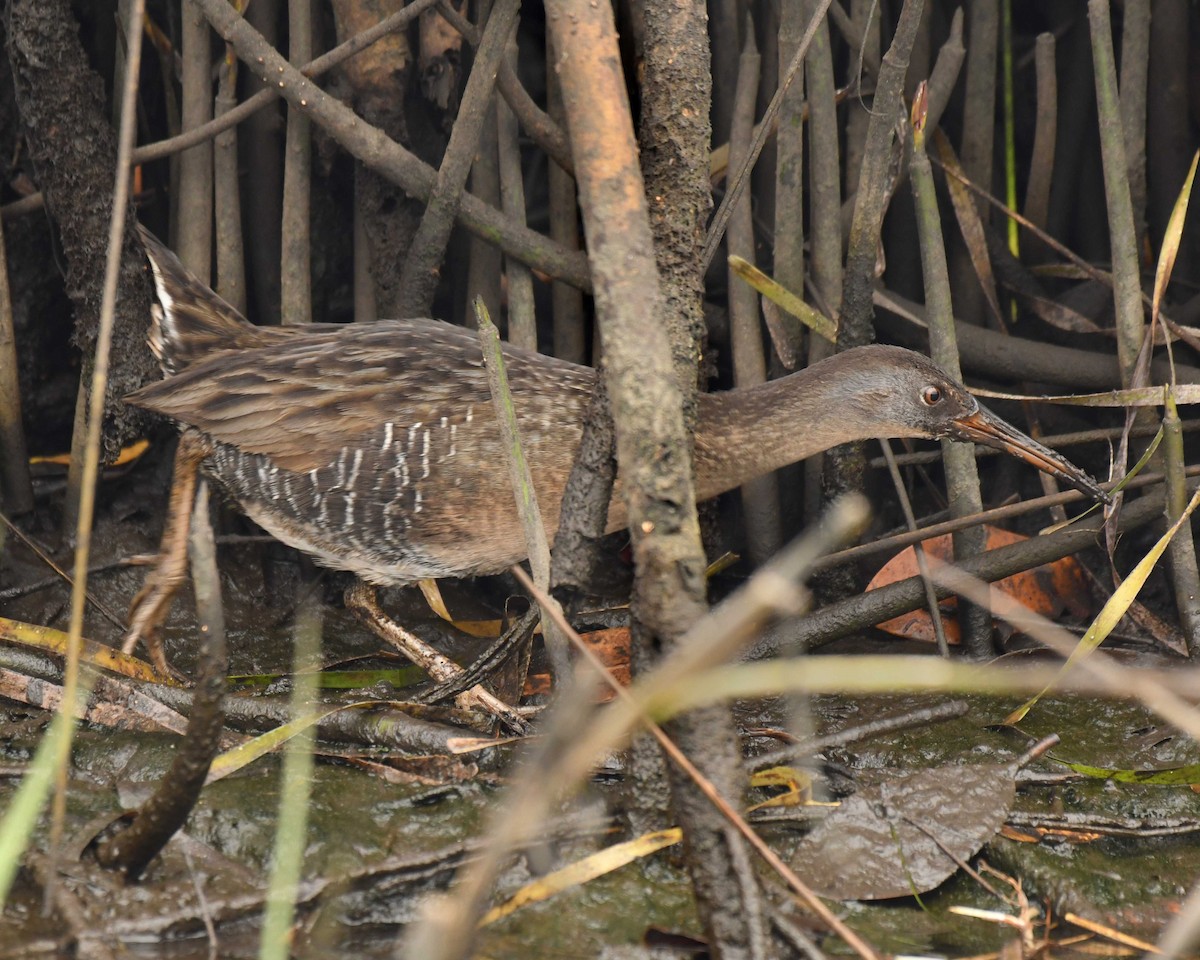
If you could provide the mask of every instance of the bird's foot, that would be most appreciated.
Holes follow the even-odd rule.
[[[209,443],[195,430],[185,430],[181,435],[176,451],[171,491],[159,554],[141,589],[132,602],[129,616],[130,626],[123,643],[123,652],[131,653],[139,641],[143,642],[156,669],[163,676],[181,680],[181,675],[171,667],[165,656],[159,631],[168,613],[175,594],[187,575],[187,544],[200,464],[210,451]]]
[[[122,647],[123,652],[131,654],[140,640],[144,645],[154,667],[160,675],[175,680],[185,679],[167,660],[162,642],[160,630],[168,614],[173,598],[183,581],[186,573],[186,558],[183,564],[173,563],[171,557],[164,555],[151,571],[141,589],[132,601],[129,613],[129,628],[125,636]]]

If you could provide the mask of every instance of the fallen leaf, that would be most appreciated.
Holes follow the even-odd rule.
[[[859,792],[848,798],[799,844],[791,864],[820,895],[841,900],[876,900],[918,895],[938,886],[959,869],[959,862],[969,860],[1002,826],[1014,800],[1016,762],[1004,764],[951,765],[916,771],[868,771]]]
[[[1056,619],[1065,611],[1082,620],[1091,616],[1084,574],[1076,559],[1068,557],[993,583],[992,589],[1004,593],[1047,618]],[[878,628],[894,635],[933,643],[936,637],[928,610],[921,608],[878,624]],[[915,551],[911,547],[892,557],[868,584],[867,591],[918,575]],[[923,546],[932,569],[952,560],[952,542],[949,534],[924,541]],[[959,627],[954,617],[956,599],[948,598],[940,603],[947,639],[951,643],[960,643]],[[999,528],[987,526],[987,549],[994,549],[1019,542],[1029,538]]]

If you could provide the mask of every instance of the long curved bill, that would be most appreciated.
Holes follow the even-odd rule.
[[[1040,470],[1106,503],[1110,502],[1110,497],[1095,480],[1064,457],[1021,432],[981,406],[973,413],[954,421],[950,433],[952,439],[979,443],[998,449],[1021,459]]]

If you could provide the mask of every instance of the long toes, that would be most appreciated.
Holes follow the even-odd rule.
[[[126,638],[141,639],[155,632],[165,619],[171,595],[166,595],[154,584],[147,582],[131,602],[128,619],[130,625]]]
[[[157,672],[165,677],[178,680],[183,678],[168,662],[163,651],[160,630],[168,614],[173,592],[147,582],[131,605],[128,629],[121,648],[131,653],[139,642],[144,646]]]

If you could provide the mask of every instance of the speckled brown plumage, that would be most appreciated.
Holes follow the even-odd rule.
[[[195,428],[213,443],[208,470],[256,523],[329,565],[348,569],[375,583],[405,583],[421,578],[495,572],[522,558],[524,550],[477,341],[470,332],[426,319],[311,331],[265,346],[220,353],[134,395],[129,401]],[[506,360],[512,392],[522,418],[522,439],[549,525],[557,526],[557,500],[579,440],[581,418],[595,375],[588,369],[508,350]]]
[[[134,394],[129,401],[197,430],[212,446],[206,469],[258,524],[328,566],[351,570],[370,582],[396,585],[421,578],[495,573],[524,558],[525,551],[477,340],[472,332],[432,320],[383,321],[368,325],[255,328],[186,273],[170,252],[146,235],[162,305],[150,337],[169,377]],[[842,442],[876,436],[963,437],[998,445],[1096,494],[1097,486],[1068,462],[985,412],[968,392],[921,355],[897,347],[874,346],[847,351],[809,369],[763,386],[701,397],[696,439],[697,497],[711,497],[756,476]],[[561,494],[580,439],[583,414],[594,382],[595,371],[506,345],[505,360],[524,445],[549,533],[557,528]],[[626,522],[620,496],[614,496],[610,528]]]

